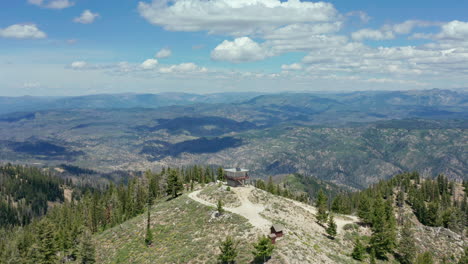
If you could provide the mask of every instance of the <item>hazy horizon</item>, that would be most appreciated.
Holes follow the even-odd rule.
[[[0,2],[0,96],[40,95],[55,96],[75,96],[93,94],[181,92],[202,94],[221,92],[252,91],[256,92],[390,90],[402,90],[467,87],[468,81],[468,2],[454,1],[396,1],[376,3],[370,0],[347,1],[339,0],[316,2],[301,0],[229,0],[119,1],[110,6],[107,2],[80,0],[19,0]]]

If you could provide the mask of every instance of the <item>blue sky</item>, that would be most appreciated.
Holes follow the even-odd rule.
[[[0,2],[0,96],[43,95],[76,95],[100,93],[187,92],[202,93],[232,91],[290,91],[396,89],[456,88],[468,86],[468,1],[451,0],[443,1],[401,1],[343,0],[326,2],[262,0],[143,0],[100,1],[92,0],[9,0]]]

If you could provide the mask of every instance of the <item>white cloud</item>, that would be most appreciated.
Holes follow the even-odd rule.
[[[142,69],[146,70],[150,70],[155,69],[158,63],[159,62],[155,59],[148,59],[144,61],[140,66]]]
[[[27,39],[37,39],[46,38],[47,36],[45,33],[38,29],[36,25],[32,24],[15,24],[2,29],[0,27],[0,37],[6,38]]]
[[[225,40],[214,49],[211,53],[211,57],[213,60],[234,62],[238,62],[255,61],[262,60],[269,56],[270,56],[269,52],[263,47],[259,44],[248,37],[240,37],[242,38],[237,38],[232,41]]]
[[[441,31],[437,36],[437,38],[442,39],[447,39],[464,40],[468,39],[468,22],[458,21],[459,20],[455,20],[445,24],[441,26]]]
[[[93,23],[96,18],[100,16],[98,13],[93,13],[89,10],[85,10],[79,17],[74,18],[74,20],[73,21],[77,23],[88,24],[89,24]]]
[[[162,27],[167,30],[176,31],[207,31],[213,34],[225,34],[237,36],[243,36],[261,32],[284,25],[300,23],[310,23],[334,21],[339,19],[339,14],[332,4],[323,2],[309,2],[297,0],[282,1],[278,0],[213,0],[209,1],[201,0],[187,0],[169,1],[153,0],[153,3],[139,2],[138,9],[141,16],[151,23]]]
[[[394,39],[395,35],[390,31],[385,31],[369,29],[362,29],[360,30],[352,33],[351,37],[355,40],[361,41],[366,39],[379,40],[383,40]]]
[[[302,69],[302,65],[298,63],[294,63],[293,64],[289,64],[289,65],[285,64],[284,63],[281,67],[282,70],[300,70]]]
[[[85,61],[75,61],[70,64],[70,68],[75,69],[83,69],[89,66],[88,65]]]
[[[171,50],[167,48],[164,48],[162,49],[156,53],[155,57],[158,58],[166,58],[171,56],[172,55],[172,51]]]
[[[208,71],[205,67],[201,67],[195,64],[190,62],[191,63],[183,63],[176,65],[172,65],[167,67],[163,67],[159,68],[159,72],[164,73],[192,73],[201,72],[203,73]]]
[[[28,0],[28,3],[39,6],[44,8],[55,9],[62,9],[70,7],[74,5],[74,3],[69,1],[70,0],[48,0],[50,1],[44,0]]]

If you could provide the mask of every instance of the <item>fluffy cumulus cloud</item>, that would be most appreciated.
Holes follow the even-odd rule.
[[[234,62],[235,63],[262,60],[269,57],[292,51],[306,51],[315,49],[322,46],[341,45],[346,42],[347,37],[335,35],[342,28],[344,17],[330,3],[295,0],[282,1],[278,0],[189,0],[167,1],[154,0],[152,3],[140,2],[138,6],[140,14],[151,23],[173,31],[205,31],[211,34],[235,36],[234,40],[226,39],[210,53],[213,60]],[[261,45],[251,39],[260,39],[265,40]]]
[[[28,3],[39,6],[44,8],[55,9],[62,9],[70,7],[74,5],[74,3],[68,0],[28,0]]]
[[[155,57],[158,58],[166,58],[171,56],[172,55],[172,51],[171,50],[167,48],[164,48],[160,50],[156,53]]]
[[[88,24],[90,24],[94,22],[96,18],[98,18],[100,15],[98,13],[94,13],[89,10],[85,10],[79,17],[74,18],[74,20],[73,21],[77,23]]]
[[[334,21],[339,15],[337,11],[332,4],[323,2],[309,2],[297,0],[279,1],[281,0],[213,0],[209,1],[201,0],[187,0],[169,1],[154,0],[150,3],[144,2],[139,2],[138,9],[141,16],[151,23],[172,31],[207,31],[213,34],[225,34],[237,36],[243,36],[261,32],[287,24]]]
[[[248,37],[240,37],[242,38],[237,38],[232,41],[225,40],[214,49],[211,53],[211,57],[213,60],[235,62],[242,62],[263,60],[270,55],[266,48],[262,46]]]
[[[155,59],[148,59],[144,61],[140,66],[142,69],[146,70],[150,70],[155,69],[158,64],[158,61]]]
[[[437,38],[442,39],[466,40],[468,39],[468,22],[458,21],[459,20],[455,20],[445,24],[441,26],[441,31],[437,36]]]
[[[0,27],[0,37],[6,38],[27,39],[40,39],[48,37],[45,33],[40,30],[39,30],[37,26],[33,24],[15,24],[2,29]]]

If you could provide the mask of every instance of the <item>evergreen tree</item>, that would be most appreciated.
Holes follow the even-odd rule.
[[[225,180],[224,171],[222,167],[218,167],[217,174],[217,180],[222,181],[224,181]]]
[[[367,224],[371,224],[372,222],[372,209],[370,199],[366,194],[360,196],[359,204],[358,209],[358,215],[361,219],[363,223]]]
[[[404,264],[409,264],[413,263],[416,256],[416,254],[417,250],[415,241],[413,237],[413,233],[411,229],[411,226],[409,221],[407,221],[404,225],[401,231],[401,238],[400,240],[398,249],[400,258],[400,262]]]
[[[223,205],[221,200],[218,200],[217,205],[217,210],[219,215],[223,214],[224,212],[224,210]]]
[[[323,191],[320,189],[317,195],[316,200],[317,213],[316,217],[317,221],[319,224],[323,224],[327,222],[328,216],[327,209],[326,211],[327,205],[327,198]]]
[[[178,176],[179,176],[177,171],[173,169],[171,169],[168,176],[167,181],[167,187],[166,192],[169,196],[170,194],[172,198],[176,198],[178,196],[178,192],[183,190],[183,185],[180,181]]]
[[[222,253],[218,256],[218,260],[223,264],[233,264],[235,263],[235,259],[237,256],[237,246],[232,237],[228,236],[225,240],[221,245],[219,248],[221,252]]]
[[[254,257],[254,261],[258,263],[259,262],[264,263],[268,259],[269,259],[273,251],[274,247],[274,246],[271,241],[267,236],[263,236],[259,238],[258,242],[253,245],[254,249],[253,253]]]
[[[405,197],[404,193],[403,191],[399,191],[397,197],[397,206],[401,208],[402,206],[403,208]]]
[[[151,215],[150,208],[151,210],[150,203],[148,203],[147,218],[147,223],[145,239],[145,244],[148,246],[152,245],[153,241],[153,237],[151,229]]]
[[[375,251],[375,255],[380,259],[386,259],[386,254],[390,252],[393,248],[395,244],[396,235],[395,234],[395,222],[392,211],[388,212],[390,210],[392,210],[390,205],[390,209],[383,202],[383,198],[376,198],[374,204],[374,208],[372,226],[372,233],[370,241],[371,248]]]
[[[38,241],[38,248],[37,255],[38,263],[43,264],[49,264],[56,263],[57,259],[57,252],[58,250],[56,242],[55,232],[56,228],[49,219],[46,218],[39,222],[37,227]]]
[[[331,214],[328,221],[328,226],[326,230],[327,233],[333,240],[337,234],[337,226],[334,220],[334,218],[332,214]]]
[[[423,253],[418,255],[416,259],[415,264],[433,264],[434,262],[432,254],[429,252],[425,252]]]
[[[272,176],[269,176],[269,179],[267,184],[266,191],[267,191],[274,194],[275,190],[275,186],[272,179]]]
[[[370,264],[376,264],[376,253],[374,248],[371,248],[370,257]]]
[[[359,238],[356,238],[356,240],[354,248],[352,253],[352,257],[357,260],[362,261],[364,260],[365,256],[365,250],[366,250],[362,243],[361,243]]]
[[[83,233],[81,240],[80,251],[80,263],[83,264],[91,264],[95,263],[95,247],[93,243],[91,233],[87,230],[86,229]]]

